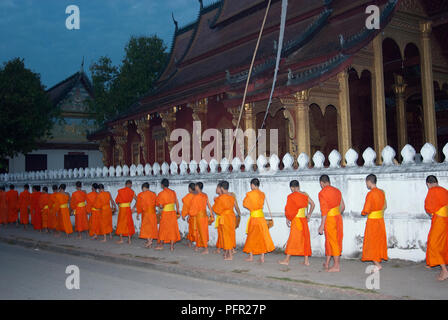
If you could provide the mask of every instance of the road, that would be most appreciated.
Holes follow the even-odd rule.
[[[167,300],[174,299],[197,300],[212,300],[216,299],[229,300],[247,299],[252,300],[269,300],[284,299],[288,300],[307,299],[296,295],[285,294],[204,280],[142,268],[103,262],[91,259],[49,252],[0,243],[0,299],[96,299],[125,300],[130,299]],[[70,264],[79,267],[80,288],[70,290],[66,288],[66,279],[72,274],[66,274],[66,269]]]

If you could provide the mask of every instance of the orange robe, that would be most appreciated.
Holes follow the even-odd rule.
[[[94,203],[98,194],[97,192],[93,191],[89,193],[88,193],[86,197],[86,201],[87,205],[86,208],[87,214],[90,214],[88,223],[89,229],[89,235],[92,236],[94,235],[93,223],[95,220],[98,227],[99,218],[100,218],[98,209],[94,208]],[[95,219],[94,216],[94,212],[95,214]]]
[[[182,200],[183,204],[182,209],[182,217],[184,217],[188,216],[188,223],[189,225],[187,239],[188,240],[192,242],[196,242],[197,241],[195,235],[195,217],[189,216],[189,212],[194,194],[192,193],[188,193]]]
[[[196,240],[196,246],[205,248],[208,247],[209,235],[208,229],[209,225],[208,222],[208,218],[206,210],[208,197],[205,193],[194,194],[194,195],[191,201],[189,212],[190,216],[194,216],[194,236]]]
[[[428,235],[426,257],[426,262],[428,266],[432,267],[444,264],[448,265],[448,190],[442,187],[438,186],[429,189],[425,201],[425,210],[432,214],[432,219],[431,228]]]
[[[168,243],[172,241],[176,242],[181,240],[177,219],[177,214],[175,210],[162,211],[159,228],[159,242]],[[175,191],[168,188],[164,188],[158,195],[156,199],[156,205],[159,206],[172,205],[176,203],[177,197]]]
[[[216,198],[214,204],[212,208],[215,213],[220,216],[217,218],[218,230],[218,239],[219,247],[225,250],[231,250],[236,246],[235,231],[236,218],[235,214],[233,210],[235,203],[235,198],[228,194],[222,194]]]
[[[25,225],[29,224],[30,201],[30,199],[31,193],[27,190],[25,190],[19,194],[19,202],[18,204],[20,212],[20,223]]]
[[[384,218],[380,212],[384,210],[385,206],[385,194],[383,190],[376,188],[374,188],[367,194],[364,207],[362,211],[362,215],[369,215],[366,224],[363,246],[362,261],[371,261],[380,262],[383,260],[388,260],[387,251],[387,239]]]
[[[42,220],[42,229],[47,229],[48,227],[48,223],[49,205],[49,201],[50,195],[47,193],[41,193],[41,195],[39,198],[39,206],[41,214]]]
[[[302,216],[298,216],[300,208],[305,215],[309,202],[308,195],[300,192],[292,192],[287,198],[287,202],[285,208],[285,215],[288,220],[291,221],[290,229],[290,233],[284,254],[296,256],[311,256],[312,253],[311,248],[310,235],[307,218]]]
[[[30,196],[31,214],[31,224],[33,225],[34,229],[39,230],[42,228],[42,218],[39,205],[39,200],[41,193],[42,192],[35,192],[33,191]]]
[[[57,229],[59,231],[66,232],[64,233],[69,234],[73,233],[73,228],[70,217],[70,212],[68,207],[69,197],[68,195],[64,193],[58,192],[55,197],[58,218]]]
[[[55,193],[49,194],[49,201],[48,206],[49,204],[48,220],[47,225],[48,229],[52,230],[56,230],[58,225],[58,219],[57,215],[58,209],[56,202],[56,196],[57,192],[53,192]]]
[[[251,212],[251,216],[248,223],[248,228],[247,237],[243,251],[247,253],[251,253],[256,255],[273,251],[275,249],[264,215],[257,217],[253,216],[255,212],[259,211],[261,214],[264,204],[265,194],[259,190],[253,190],[248,192],[243,202],[243,206]]]
[[[140,231],[139,238],[148,239],[158,239],[158,232],[156,210],[156,201],[157,195],[153,192],[148,190],[140,193],[137,198],[136,208],[138,213],[142,215],[142,220]]]
[[[98,218],[96,221],[95,216],[91,217],[95,219],[92,223],[93,232],[97,235],[103,235],[112,233],[113,229],[112,222],[112,210],[110,205],[111,197],[109,192],[103,191],[98,194],[95,200],[93,207],[99,210]],[[95,211],[92,213],[95,215]]]
[[[127,236],[132,236],[135,232],[134,222],[132,217],[131,204],[135,194],[133,190],[127,187],[118,190],[118,194],[115,200],[119,207],[117,226],[115,233],[118,235]]]
[[[327,216],[324,227],[325,237],[325,256],[340,256],[342,252],[343,230],[343,223],[341,215],[339,211],[342,199],[342,194],[338,189],[332,186],[327,186],[319,192],[319,199],[322,216]],[[335,212],[339,212],[337,215],[333,215]]]
[[[8,210],[8,223],[16,222],[18,219],[18,209],[19,211],[18,202],[18,197],[19,199],[18,192],[15,190],[9,190],[6,194],[6,199]]]
[[[87,196],[84,191],[76,190],[72,195],[70,202],[70,208],[74,211],[75,217],[75,232],[81,232],[89,230],[88,219],[87,220],[86,200]]]
[[[0,191],[0,224],[6,224],[8,221],[8,213],[6,201],[6,192],[2,191]]]

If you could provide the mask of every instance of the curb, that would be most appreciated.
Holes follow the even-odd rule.
[[[297,281],[284,281],[280,279],[259,277],[247,274],[243,276],[238,274],[232,274],[228,272],[218,272],[204,268],[188,267],[162,262],[152,258],[134,257],[113,254],[102,251],[75,248],[62,245],[56,245],[46,242],[6,237],[0,236],[0,242],[12,245],[19,245],[23,247],[36,249],[36,248],[51,252],[66,254],[74,256],[89,258],[100,261],[145,268],[150,268],[154,270],[186,276],[199,279],[248,287],[256,289],[275,290],[284,293],[295,294],[302,296],[318,299],[351,300],[389,300],[402,299],[397,297],[381,294],[374,291],[370,292],[362,292],[367,290],[352,288],[346,288],[330,285]],[[265,299],[269,300],[269,296]]]

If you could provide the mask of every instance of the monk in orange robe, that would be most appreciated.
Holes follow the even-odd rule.
[[[140,231],[139,238],[146,239],[147,241],[145,245],[146,248],[152,248],[152,241],[158,239],[158,231],[156,211],[156,201],[157,195],[153,192],[149,190],[149,183],[143,183],[142,188],[142,192],[138,195],[136,204],[133,209],[133,211],[138,213],[137,219],[139,219],[139,215],[141,215],[142,221]]]
[[[169,189],[169,183],[168,179],[162,179],[161,184],[163,189],[158,195],[156,199],[156,206],[159,206],[162,210],[159,228],[159,233],[158,246],[154,249],[159,250],[163,250],[163,243],[170,243],[170,250],[174,252],[174,243],[181,240],[177,219],[180,217],[178,200],[175,191]]]
[[[6,195],[5,188],[4,186],[0,186],[0,225],[7,225],[8,217],[8,211],[6,201]]]
[[[71,209],[74,213],[75,217],[75,231],[79,233],[77,239],[82,239],[82,232],[90,230],[89,229],[88,221],[87,217],[86,202],[87,196],[86,192],[82,190],[82,183],[78,180],[75,185],[76,185],[76,191],[72,193],[70,204]]]
[[[18,203],[19,193],[15,190],[15,186],[11,184],[10,186],[10,190],[6,193],[6,199],[8,210],[8,223],[13,223],[15,222],[17,226],[18,224],[18,212],[19,208]]]
[[[58,209],[58,224],[57,231],[58,231],[56,236],[60,237],[60,232],[65,232],[68,237],[73,232],[73,228],[70,217],[70,211],[69,209],[70,195],[64,191],[66,190],[66,184],[60,184],[59,191],[56,195],[56,206]]]
[[[54,232],[57,228],[58,224],[58,208],[56,202],[56,195],[58,192],[58,186],[53,184],[52,189],[53,193],[49,195],[49,205],[48,203],[49,208],[48,215],[48,220],[47,225],[48,229]]]
[[[195,193],[195,185],[194,183],[190,183],[188,187],[188,189],[189,193],[182,199],[183,204],[182,209],[182,218],[184,221],[187,216],[188,218],[188,234],[186,238],[188,242],[188,247],[191,248],[192,244],[197,241],[196,237],[195,236],[197,232],[195,229],[195,216],[190,216],[189,212],[191,205],[192,200]]]
[[[218,225],[218,236],[220,241],[220,245],[224,252],[224,260],[233,260],[233,250],[236,245],[235,230],[236,218],[234,208],[236,209],[236,201],[234,197],[229,193],[229,184],[226,180],[219,183],[220,192],[220,196],[217,197],[212,208],[213,212],[217,214],[218,216],[216,220]]]
[[[319,199],[322,217],[321,224],[319,228],[319,234],[322,235],[325,231],[325,250],[326,260],[323,266],[327,272],[340,272],[340,258],[342,251],[343,229],[342,214],[345,209],[345,205],[340,191],[331,185],[329,175],[322,175],[319,180],[322,189],[319,193]],[[329,266],[332,258],[334,262],[332,267]]]
[[[94,232],[93,223],[95,221],[97,228],[99,225],[98,223],[100,218],[98,209],[94,208],[94,203],[98,194],[97,190],[99,186],[95,183],[92,184],[91,192],[88,193],[86,197],[86,210],[89,217],[88,223],[89,227],[89,236],[91,237],[95,237],[91,240],[96,239],[96,236]],[[95,213],[95,218],[94,215],[94,211]]]
[[[387,239],[384,218],[384,212],[387,207],[385,195],[384,191],[376,187],[377,179],[375,175],[371,174],[366,177],[366,187],[370,190],[366,197],[365,204],[361,215],[367,215],[367,219],[364,237],[362,258],[361,261],[372,261],[376,267],[374,271],[378,271],[382,269],[381,262],[383,260],[388,260],[387,251]]]
[[[425,201],[425,210],[432,218],[431,227],[428,235],[426,257],[426,264],[430,267],[434,267],[440,265],[441,271],[437,279],[441,281],[448,279],[448,273],[447,269],[448,259],[448,190],[438,185],[438,179],[434,176],[428,176],[426,180],[428,191]]]
[[[104,235],[104,239],[100,242],[106,242],[108,233],[112,239],[112,233],[113,229],[112,222],[112,215],[116,210],[116,205],[108,191],[105,191],[104,184],[99,184],[98,187],[99,189],[99,193],[94,203],[93,207],[98,210],[100,210],[99,214],[100,218],[98,222],[92,222],[92,226],[94,230],[95,235]]]
[[[118,194],[115,200],[119,207],[117,226],[115,233],[119,235],[121,239],[116,243],[121,244],[123,243],[123,236],[128,237],[128,244],[131,244],[131,238],[135,231],[134,222],[132,216],[131,204],[135,197],[135,193],[131,188],[133,183],[128,179],[125,184],[125,188],[118,190]]]
[[[40,196],[39,199],[39,206],[41,214],[42,220],[42,229],[44,229],[48,234],[48,225],[49,205],[49,200],[50,196],[48,193],[48,189],[45,185],[42,189],[43,191]]]
[[[313,200],[305,193],[300,191],[300,184],[296,179],[290,182],[291,193],[287,198],[287,202],[285,208],[285,215],[287,219],[287,224],[290,229],[290,233],[285,251],[286,257],[284,260],[279,261],[279,264],[285,265],[289,265],[290,257],[293,256],[304,256],[304,265],[309,266],[309,257],[312,253],[311,248],[310,234],[308,226],[308,222],[315,207]]]
[[[33,186],[33,191],[31,195],[30,194],[31,215],[31,222],[35,230],[41,230],[42,228],[42,215],[40,210],[39,201],[41,194],[40,189],[42,188],[39,186]]]
[[[24,191],[21,192],[19,196],[19,204],[18,202],[20,213],[20,223],[24,225],[24,229],[27,229],[26,228],[29,223],[30,202],[30,198],[31,194],[29,191],[29,185],[27,184],[25,185],[24,186]]]
[[[263,209],[265,198],[265,194],[259,189],[260,183],[259,179],[255,178],[251,180],[251,191],[247,193],[242,205],[250,211],[250,217],[247,226],[247,231],[246,229],[247,236],[243,251],[251,256],[245,260],[249,262],[253,261],[253,255],[261,255],[259,262],[264,263],[265,254],[274,250],[275,248],[274,244],[270,235],[268,226],[264,216]]]
[[[202,192],[203,186],[203,182],[199,182],[195,184],[195,194],[192,199],[191,204],[189,211],[189,214],[195,216],[196,223],[195,229],[197,230],[195,236],[197,240],[196,245],[195,251],[199,251],[199,248],[204,248],[201,254],[208,254],[209,252],[208,248],[209,234],[208,230],[209,224],[209,218],[207,214],[207,207],[209,208],[212,221],[214,218],[211,206],[209,202],[207,194]]]
[[[222,233],[220,228],[219,227],[219,214],[215,222],[215,229],[217,229],[217,233],[218,235],[217,237],[216,248],[214,252],[214,253],[219,254],[221,253],[222,245]],[[222,196],[222,189],[221,187],[222,181],[220,181],[217,186],[216,189],[216,193],[218,196],[214,198],[214,202],[221,194]]]

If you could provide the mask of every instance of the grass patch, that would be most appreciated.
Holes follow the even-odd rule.
[[[358,291],[364,293],[373,293],[377,294],[379,293],[373,290],[357,288],[349,286],[343,286],[327,284],[323,284],[308,280],[303,280],[293,279],[285,277],[276,277],[268,276],[266,277],[272,279],[277,280],[286,281],[304,284],[326,287],[341,289],[346,289]]]

